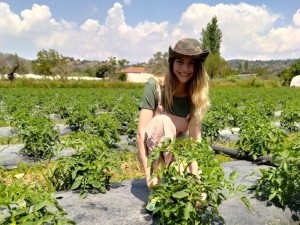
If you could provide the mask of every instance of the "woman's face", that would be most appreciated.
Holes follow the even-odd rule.
[[[176,57],[174,62],[173,65],[173,71],[179,82],[183,83],[187,83],[194,75],[194,61],[193,57],[189,56],[184,56],[180,57]]]

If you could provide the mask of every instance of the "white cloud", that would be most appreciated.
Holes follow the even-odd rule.
[[[105,60],[114,55],[119,59],[124,58],[132,62],[140,62],[147,61],[158,51],[164,52],[180,38],[185,37],[193,37],[199,39],[201,31],[216,14],[218,20],[218,24],[223,34],[221,54],[225,59],[241,58],[250,60],[259,59],[298,58],[300,54],[300,9],[293,17],[294,25],[283,27],[274,28],[275,22],[282,19],[281,15],[270,12],[266,6],[255,6],[244,3],[233,5],[219,4],[215,6],[210,6],[203,4],[193,4],[184,11],[178,24],[170,24],[165,21],[158,23],[147,21],[141,22],[133,27],[126,24],[124,12],[121,3],[115,3],[112,8],[108,10],[106,19],[104,24],[100,24],[97,20],[88,19],[81,25],[63,20],[56,21],[52,17],[48,6],[34,4],[31,9],[22,10],[20,17],[11,11],[8,4],[0,2],[0,50],[6,52],[16,52],[21,56],[25,57],[30,54],[33,59],[39,50],[52,48],[57,50],[64,55],[82,59]]]
[[[131,4],[131,0],[124,0],[124,4],[130,5]]]
[[[300,26],[300,9],[296,10],[298,11],[293,15],[293,21],[296,26]]]

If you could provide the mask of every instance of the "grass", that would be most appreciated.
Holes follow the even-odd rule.
[[[14,144],[18,144],[22,143],[20,139],[17,137],[2,137],[4,138],[0,138],[0,145],[5,145]]]
[[[4,168],[0,169],[0,182],[1,182],[8,185],[14,182],[23,182],[26,184],[30,184],[35,182],[41,184],[42,186],[46,191],[53,192],[55,191],[54,187],[47,181],[46,176],[46,172],[48,168],[52,164],[44,163],[40,163],[31,165],[27,163],[22,162],[17,165],[17,168],[10,170],[5,170]]]

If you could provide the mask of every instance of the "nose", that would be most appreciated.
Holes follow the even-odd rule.
[[[184,72],[189,70],[189,64],[185,62],[185,63],[182,64],[182,71],[184,71]]]

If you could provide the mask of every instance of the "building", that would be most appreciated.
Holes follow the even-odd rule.
[[[132,66],[127,68],[121,71],[124,72],[127,74],[127,82],[145,83],[146,83],[149,78],[153,77],[153,74],[147,73],[146,69],[143,67],[132,67]]]

